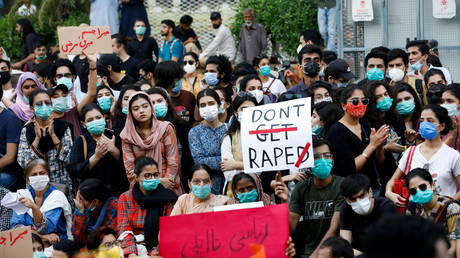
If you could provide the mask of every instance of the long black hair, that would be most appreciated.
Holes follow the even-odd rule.
[[[388,84],[383,81],[370,81],[364,86],[366,91],[369,98],[369,103],[367,107],[366,112],[364,119],[371,127],[376,128],[380,128],[384,124],[393,124],[394,120],[395,119],[391,119],[395,106],[393,105],[388,111],[384,112],[384,117],[383,122],[380,117],[382,111],[377,110],[377,99],[375,95],[375,92],[378,87],[383,86],[386,90],[390,98],[394,98],[392,91]]]
[[[122,105],[123,98],[125,94],[128,90],[140,91],[140,89],[138,86],[131,84],[127,84],[129,85],[123,85],[120,92],[119,96],[116,102],[116,105],[114,113],[116,119],[126,119],[126,115],[122,113],[123,106]]]
[[[27,36],[31,33],[35,33],[32,23],[27,19],[25,18],[21,18],[15,23],[22,27],[21,39],[22,43],[24,43],[26,39]]]
[[[241,93],[237,95],[236,96],[232,103],[232,111],[233,109],[236,114],[236,112],[238,109],[244,102],[249,101],[253,103],[257,106],[257,101],[255,97],[250,94],[241,94]],[[240,123],[237,118],[235,114],[234,114],[233,118],[232,118],[229,126],[227,131],[225,135],[230,135],[234,133],[238,130],[240,129]]]

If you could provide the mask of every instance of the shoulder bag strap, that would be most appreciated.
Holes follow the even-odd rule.
[[[411,165],[413,158],[414,153],[416,148],[416,146],[412,146],[409,148],[409,152],[404,171],[403,170],[404,174],[405,174],[409,173],[411,169]]]

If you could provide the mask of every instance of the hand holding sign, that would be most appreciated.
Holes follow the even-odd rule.
[[[81,26],[77,27],[58,27],[59,48],[61,53],[66,54],[81,54],[83,51],[87,54],[94,54],[98,51],[101,53],[112,53],[110,28],[107,26]]]

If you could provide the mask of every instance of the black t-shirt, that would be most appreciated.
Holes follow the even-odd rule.
[[[334,123],[327,134],[327,138],[334,148],[334,164],[335,162],[333,174],[345,177],[352,174],[357,173],[354,159],[358,156],[362,154],[364,150],[370,142],[370,136],[371,128],[365,123],[360,120],[361,128],[361,140],[341,122]],[[375,157],[375,153],[373,153],[359,172],[367,175],[370,179],[372,188],[380,187],[380,180],[377,161]]]
[[[171,100],[174,105],[175,105],[178,116],[180,117],[191,125],[194,123],[194,111],[196,103],[196,101],[195,96],[191,93],[187,91],[183,90],[181,90],[179,95],[177,96],[171,96]]]
[[[117,83],[112,84],[111,87],[114,90],[120,91],[123,85],[127,84],[131,84],[137,82],[131,76],[127,75],[125,75],[122,80]]]
[[[154,53],[157,58],[159,49],[156,40],[152,37],[146,37],[141,41],[140,41],[136,39],[131,39],[128,43],[128,54],[134,57],[140,61],[147,60],[145,59],[153,60],[153,55]]]
[[[183,30],[179,27],[181,26],[176,26],[176,27],[173,33],[175,37],[179,39],[183,42],[190,38],[194,38],[197,37],[197,36],[193,29]],[[198,48],[201,49],[201,46],[199,41],[198,41],[195,43]]]
[[[76,55],[72,62],[74,65],[77,74],[80,80],[80,84],[81,90],[82,92],[87,93],[88,82],[89,68],[89,64],[87,58],[81,59],[79,55]]]
[[[395,213],[395,207],[393,203],[389,200],[385,198],[381,197],[375,197],[374,200],[374,206],[372,211],[369,215],[363,216],[356,213],[352,210],[351,206],[346,203],[342,206],[340,214],[340,229],[352,231],[352,246],[356,249],[362,251],[364,237],[370,225],[371,225],[377,221],[385,214],[391,213]]]
[[[138,66],[140,62],[139,60],[131,56],[126,61],[122,63],[122,67],[121,65],[122,70],[125,70],[126,74],[133,78],[134,79],[139,79]]]

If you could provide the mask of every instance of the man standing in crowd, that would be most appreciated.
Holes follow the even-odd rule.
[[[322,53],[321,49],[317,46],[313,45],[307,45],[301,49],[298,55],[298,59],[302,73],[302,80],[296,85],[289,90],[289,92],[302,95],[302,97],[308,97],[309,93],[308,87],[314,82],[318,81],[319,79],[320,66],[322,58]]]
[[[12,96],[13,98],[14,92],[13,85],[11,79],[11,64],[8,60],[0,59],[0,80],[1,88],[3,91],[2,99],[3,98],[10,100]],[[0,102],[0,107],[5,107],[3,103]]]
[[[97,72],[99,76],[103,78],[105,77],[111,89],[118,91],[120,91],[123,85],[127,84],[131,84],[137,82],[133,78],[126,74],[122,73],[122,61],[117,55],[113,54],[104,54],[100,56],[97,62]],[[116,98],[118,96],[115,94]]]
[[[299,53],[302,48],[306,45],[313,45],[322,46],[323,42],[323,39],[321,35],[318,31],[310,29],[308,29],[304,31],[300,34],[299,43],[299,45],[297,49],[297,53]]]
[[[336,52],[335,40],[336,42],[336,15],[337,11],[336,4],[336,0],[314,0],[318,7],[317,19],[318,21],[318,27],[321,34],[326,43],[326,49]]]
[[[190,15],[185,15],[180,18],[180,24],[175,28],[174,32],[174,36],[182,41],[183,44],[186,52],[193,52],[199,54],[202,50],[201,45],[195,32],[191,27],[192,22],[193,24],[193,19]]]
[[[184,52],[184,48],[182,42],[178,39],[174,37],[173,33],[175,26],[174,22],[171,20],[164,20],[161,22],[160,33],[165,39],[160,46],[160,49],[158,62],[169,61],[174,61],[179,63],[182,63],[183,56]]]
[[[410,65],[410,70],[408,74],[411,76],[415,75],[423,79],[424,74],[428,71],[429,67],[427,60],[429,53],[430,48],[429,47],[426,40],[416,40],[406,43],[406,49],[408,53]]]
[[[366,71],[365,78],[358,83],[360,85],[366,85],[369,81],[384,80],[385,80],[386,71],[387,65],[387,55],[384,53],[377,50],[374,50],[367,54],[364,60],[364,66]]]
[[[128,53],[132,56],[141,61],[148,59],[153,61],[153,56],[158,57],[158,53],[159,49],[156,41],[153,37],[149,36],[145,36],[147,28],[146,27],[146,23],[142,20],[137,20],[134,25],[135,38],[128,42]]]
[[[252,63],[255,57],[262,54],[265,54],[267,50],[267,38],[266,31],[263,25],[254,22],[255,17],[253,8],[246,8],[243,13],[245,22],[242,26],[240,32],[240,41],[239,46],[240,52],[242,56],[242,62]]]
[[[362,174],[353,174],[344,179],[341,185],[342,194],[345,198],[346,204],[342,206],[340,213],[340,236],[352,244],[355,251],[355,255],[360,255],[364,247],[365,233],[368,229],[368,227],[376,222],[386,214],[395,213],[395,206],[391,201],[383,197],[374,197],[373,192],[370,186],[370,181],[368,177]]]
[[[125,72],[127,74],[136,80],[139,76],[138,69],[137,67],[139,63],[139,60],[129,55],[126,50],[127,48],[127,41],[126,37],[120,34],[115,34],[113,35],[112,36],[112,49],[114,54],[118,55],[122,62],[122,66],[121,67]]]
[[[224,55],[233,63],[236,57],[236,51],[235,42],[231,32],[229,28],[222,24],[222,18],[220,12],[212,12],[210,18],[213,28],[217,30],[216,35],[212,42],[208,46],[200,55],[199,59],[202,64],[206,63],[206,59],[210,56],[219,55]]]
[[[348,64],[345,60],[341,59],[337,59],[329,63],[325,70],[325,80],[331,84],[333,85],[333,89],[342,88],[342,87],[346,87],[349,83],[354,77],[354,76]]]

